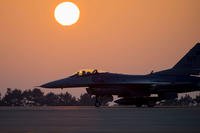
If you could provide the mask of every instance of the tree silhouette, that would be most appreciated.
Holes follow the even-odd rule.
[[[195,103],[194,102],[192,98],[193,97],[191,97],[187,94],[183,97],[181,97],[179,101],[181,105],[187,105]]]
[[[44,94],[40,89],[34,88],[36,89],[33,89],[32,93],[33,101],[34,101],[36,105],[44,105],[45,103],[45,99]]]
[[[48,93],[45,97],[45,103],[46,105],[55,106],[59,104],[59,97],[53,93],[52,92]]]
[[[23,104],[28,105],[43,105],[45,104],[45,100],[44,93],[39,89],[35,88],[32,90],[25,90],[22,94],[23,100]]]
[[[95,101],[95,98],[94,97],[90,97],[92,96],[86,93],[85,94],[81,94],[80,98],[78,100],[78,105],[89,106],[94,105]]]
[[[15,89],[13,90],[9,88],[7,88],[7,91],[3,98],[1,94],[0,95],[0,106],[45,106],[43,105],[50,106],[76,106],[74,105],[83,106],[93,106],[95,102],[95,97],[93,97],[90,95],[86,93],[81,95],[79,99],[77,99],[69,93],[67,92],[65,93],[55,94],[51,92],[45,95],[44,94],[40,89],[36,88],[35,88],[32,90],[28,90],[22,91],[18,89]],[[194,99],[188,95],[186,95],[178,99],[166,100],[160,103],[162,104],[159,105],[170,106],[184,106],[193,105],[194,103],[198,103],[196,104],[200,105],[200,95],[196,96],[196,98]],[[107,105],[105,104],[109,101],[111,101],[114,99],[110,96],[105,96],[101,98],[102,105]]]
[[[7,105],[8,106],[20,106],[21,104],[22,97],[22,93],[21,90],[15,89],[13,91],[9,88],[8,87],[7,92],[4,97],[3,100],[3,104]]]
[[[72,95],[67,92],[64,94],[62,94],[62,93],[58,95],[59,103],[60,106],[70,106],[78,104],[77,103],[76,98],[72,96]]]
[[[6,93],[4,97],[1,99],[0,100],[0,105],[9,106],[41,106],[45,105],[50,106],[65,106],[84,105],[94,105],[94,103],[95,99],[89,95],[87,94],[82,94],[78,100],[76,100],[76,98],[69,93],[68,92],[59,94],[55,94],[51,92],[45,95],[44,94],[40,89],[36,88],[35,88],[32,90],[26,90],[22,92],[21,90],[17,89],[11,90],[13,89],[8,88]]]
[[[195,101],[198,103],[196,104],[200,104],[200,94],[196,96]]]

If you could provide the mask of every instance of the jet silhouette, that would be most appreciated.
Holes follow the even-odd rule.
[[[82,87],[86,87],[87,93],[96,96],[95,106],[99,107],[101,104],[103,99],[107,98],[108,99],[113,100],[113,95],[116,95],[121,98],[115,101],[115,102],[121,105],[135,105],[139,107],[143,105],[147,105],[149,107],[153,107],[156,103],[158,101],[164,100],[173,99],[177,98],[177,94],[180,93],[196,91],[200,90],[200,77],[198,76],[200,72],[200,43],[198,43],[175,65],[169,69],[157,72],[152,72],[146,75],[133,75],[121,74],[105,72],[99,72],[96,70],[82,70],[73,75],[66,78],[54,81],[42,85],[39,87],[46,88],[63,88]],[[153,97],[152,94],[156,94]]]

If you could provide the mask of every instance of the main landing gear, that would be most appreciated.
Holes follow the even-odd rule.
[[[95,107],[100,107],[101,105],[101,97],[99,96],[95,96]]]

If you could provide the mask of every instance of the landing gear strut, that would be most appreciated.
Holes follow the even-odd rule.
[[[95,99],[95,107],[100,107],[101,105],[101,98],[100,100],[101,97],[100,96],[96,96]]]
[[[156,103],[155,101],[148,101],[147,106],[152,108],[153,107],[157,104]]]

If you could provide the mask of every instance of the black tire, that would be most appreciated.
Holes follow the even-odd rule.
[[[100,107],[101,105],[101,103],[97,101],[95,103],[95,107]]]
[[[96,96],[95,101],[95,107],[100,107],[101,105],[101,103],[100,96]]]
[[[147,106],[152,108],[153,107],[157,104],[154,102],[150,102],[152,101],[148,102]]]
[[[139,107],[137,108],[142,107],[142,104],[138,104],[140,103],[136,104],[136,107]]]

